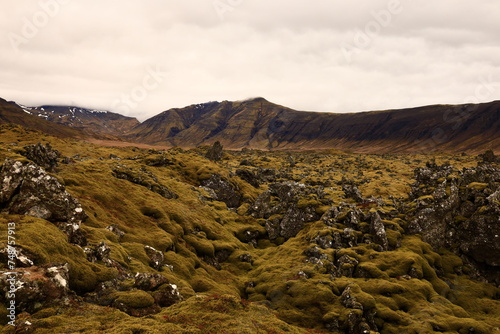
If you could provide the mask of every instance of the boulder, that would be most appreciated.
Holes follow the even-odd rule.
[[[492,150],[488,150],[478,156],[482,161],[484,163],[491,163],[500,162],[500,157],[495,155],[493,151]]]
[[[177,303],[183,301],[184,299],[178,290],[177,286],[174,284],[164,284],[157,290],[153,293],[153,297],[155,301],[155,303],[161,307],[167,307]]]
[[[12,259],[12,254],[15,254],[15,268],[24,267],[30,267],[34,266],[34,262],[31,260],[32,256],[27,254],[25,250],[18,246],[14,246],[10,246],[10,245],[0,249],[0,263],[8,263],[8,261]]]
[[[149,265],[153,268],[159,271],[161,271],[163,267],[164,263],[164,253],[152,247],[147,245],[143,247],[145,248],[146,253],[150,259],[150,261]]]
[[[477,272],[485,279],[500,284],[500,224],[498,218],[500,214],[500,168],[492,164],[481,164],[476,167],[457,170],[448,165],[439,166],[433,163],[428,163],[426,167],[415,169],[415,182],[411,187],[410,200],[414,201],[416,209],[407,214],[408,226],[408,232],[421,234],[423,239],[437,249],[445,247],[463,257],[465,261],[475,267]]]
[[[385,228],[380,216],[378,212],[376,212],[372,215],[370,227],[370,232],[372,236],[374,242],[380,245],[381,246],[383,251],[387,251],[389,246],[388,245],[388,241]]]
[[[69,242],[80,245],[85,245],[86,241],[85,237],[80,229],[80,224],[87,216],[78,200],[69,194],[61,183],[54,177],[46,173],[44,169],[32,163],[24,163],[10,159],[6,159],[0,171],[1,188],[0,189],[0,205],[1,211],[10,214],[28,215],[48,220],[54,223],[63,231],[68,235]]]
[[[58,161],[61,157],[61,153],[58,151],[53,149],[49,143],[45,145],[38,143],[39,144],[25,146],[24,150],[21,154],[46,170],[52,173],[58,165]]]
[[[208,189],[212,190],[215,195],[215,200],[223,202],[230,208],[235,208],[240,206],[242,200],[242,196],[239,191],[238,187],[232,184],[227,180],[221,176],[217,174],[213,174],[210,178],[205,180],[201,181],[201,186]]]
[[[237,169],[236,171],[236,175],[256,188],[258,188],[260,185],[259,179],[257,175],[250,170],[246,169]]]
[[[16,309],[19,313],[24,312],[33,313],[43,308],[61,304],[72,298],[77,298],[69,288],[69,269],[68,264],[47,264],[39,267],[35,266],[27,268],[19,268],[12,272],[5,272],[0,275],[0,289],[4,292],[0,298],[4,303],[9,292],[14,292],[16,297]]]
[[[135,279],[134,286],[135,288],[146,291],[151,291],[155,290],[162,285],[168,283],[168,279],[166,278],[162,275],[158,274],[142,273],[137,273],[134,278]]]
[[[223,154],[223,147],[219,141],[216,141],[208,150],[205,156],[208,159],[216,162],[222,160]]]
[[[360,203],[364,202],[365,200],[362,196],[362,195],[358,188],[354,185],[348,184],[344,184],[343,186],[342,184],[342,189],[344,192],[346,198],[352,198],[355,202]]]

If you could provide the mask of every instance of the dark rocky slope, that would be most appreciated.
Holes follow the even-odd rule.
[[[69,106],[56,106],[44,105],[44,106],[28,108],[25,111],[29,113],[55,123],[65,125],[74,128],[82,130],[87,133],[95,133],[118,136],[124,135],[140,123],[136,118],[128,117],[112,112]]]
[[[416,152],[441,151],[460,152],[465,151],[500,150],[500,101],[475,105],[438,105],[407,109],[344,114],[339,114],[297,111],[271,103],[262,98],[240,102],[217,102],[195,105],[180,109],[170,109],[140,124],[126,137],[130,140],[153,144],[163,144],[175,146],[191,147],[220,141],[226,148],[239,149],[244,147],[262,149],[325,149],[329,148],[353,150],[357,152]]]
[[[66,138],[82,138],[85,136],[82,131],[54,123],[33,115],[28,114],[22,107],[14,102],[9,102],[0,98],[0,124],[17,124],[30,129],[42,131],[42,132],[56,136]]]

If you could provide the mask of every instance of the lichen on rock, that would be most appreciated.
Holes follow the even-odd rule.
[[[10,159],[6,159],[0,170],[0,179],[2,183],[0,191],[0,206],[3,212],[11,214],[27,215],[48,220],[55,224],[68,235],[69,242],[81,245],[86,245],[86,240],[84,235],[80,229],[80,223],[85,220],[87,216],[78,200],[68,193],[63,185],[54,177],[48,174],[43,168],[31,163],[24,163]]]

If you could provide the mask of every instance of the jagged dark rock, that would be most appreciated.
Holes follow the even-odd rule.
[[[488,150],[478,156],[484,163],[491,163],[500,162],[500,157],[495,155],[495,154],[492,150]]]
[[[412,186],[410,197],[415,203],[416,210],[408,215],[408,232],[421,234],[424,240],[431,244],[435,249],[445,247],[464,257],[467,261],[473,265],[484,279],[500,284],[500,225],[498,219],[500,215],[500,208],[498,200],[500,188],[500,168],[490,164],[483,164],[473,168],[466,168],[460,171],[448,165],[439,166],[433,163],[428,163],[426,167],[415,169],[415,176],[416,181]]]
[[[159,287],[164,284],[169,283],[168,279],[167,279],[163,276],[159,274],[139,273],[137,273],[134,278],[135,279],[134,286],[136,288],[146,291],[151,291],[155,290]]]
[[[37,143],[39,144],[25,146],[24,150],[21,154],[46,170],[52,173],[58,165],[58,161],[62,154],[58,151],[53,149],[49,143],[45,144]]]
[[[16,309],[19,313],[24,312],[33,313],[43,308],[49,307],[57,305],[61,305],[71,298],[75,300],[76,296],[69,288],[69,269],[68,264],[52,264],[41,265],[40,267],[34,266],[27,268],[19,268],[12,273],[6,273],[0,274],[0,291],[5,292],[0,295],[1,302],[5,304],[6,293],[9,291],[14,291],[16,296]]]
[[[242,196],[239,192],[238,187],[232,184],[221,176],[217,174],[213,174],[210,178],[202,181],[201,184],[204,187],[212,190],[215,198],[214,199],[225,203],[230,208],[240,207]]]
[[[206,154],[206,158],[212,161],[216,161],[215,162],[222,160],[223,154],[223,147],[219,141],[216,141],[209,149]]]
[[[252,264],[253,263],[253,259],[251,255],[247,253],[248,254],[243,254],[238,257],[238,258],[240,261]]]
[[[25,250],[18,246],[12,246],[8,245],[0,250],[0,259],[1,263],[6,263],[13,258],[12,254],[16,255],[14,260],[16,268],[23,267],[30,267],[34,266],[34,262],[30,259],[33,257],[29,254],[26,254]]]
[[[163,154],[156,156],[155,157],[151,159],[147,159],[145,162],[148,166],[159,167],[164,167],[173,165],[174,163],[172,160]]]
[[[222,262],[226,261],[229,257],[231,255],[232,251],[228,250],[221,250],[216,252],[215,252],[214,256],[202,256],[202,258],[205,262],[214,267],[218,270],[221,270],[222,268],[220,264]]]
[[[273,168],[265,168],[259,167],[256,174],[258,175],[261,181],[262,182],[267,183],[272,182],[276,182],[276,181],[278,177],[278,172]]]
[[[147,245],[143,247],[145,248],[146,253],[150,259],[150,266],[154,268],[159,271],[161,271],[163,267],[165,258],[164,257],[163,252],[159,251],[152,247]]]
[[[63,185],[54,177],[48,174],[39,166],[29,163],[24,163],[14,160],[6,159],[4,164],[0,170],[0,180],[2,180],[2,186],[0,190],[0,207],[2,212],[13,214],[28,215],[48,220],[54,223],[63,231],[68,235],[69,242],[83,246],[87,243],[85,237],[80,229],[80,223],[87,218],[87,216],[78,200],[73,197],[68,193]]]
[[[361,203],[365,200],[361,194],[361,193],[357,187],[353,185],[349,184],[345,184],[343,185],[342,186],[342,190],[344,191],[346,198],[350,198],[354,199],[357,203]]]
[[[239,169],[237,170],[236,171],[236,175],[250,184],[256,188],[258,188],[260,185],[259,178],[256,174],[251,171],[247,169]]]
[[[308,206],[301,208],[298,207],[298,201],[304,196],[315,192],[314,188],[307,187],[306,185],[289,181],[274,184],[269,185],[269,190],[262,193],[257,199],[248,212],[254,217],[267,219],[265,226],[271,240],[281,237],[288,239],[295,236],[303,227],[305,223],[320,219],[313,206]]]
[[[346,308],[363,310],[363,305],[357,301],[357,298],[353,295],[351,290],[351,286],[347,286],[344,290],[341,296],[341,302]]]
[[[153,293],[154,302],[161,307],[167,307],[180,302],[184,300],[184,299],[178,290],[177,286],[174,284],[167,284],[169,283],[163,285],[157,290]]]
[[[255,167],[255,164],[251,161],[247,159],[243,159],[240,163],[239,165],[242,166],[250,166]]]
[[[118,273],[118,277],[123,278],[130,278],[131,275],[127,269],[122,266],[119,262],[110,258],[111,249],[106,242],[101,242],[95,246],[90,246],[84,247],[84,252],[86,256],[88,261],[93,262],[99,262],[103,263],[107,267],[115,268]]]
[[[353,275],[359,262],[358,260],[346,254],[340,257],[336,262],[336,266],[338,269],[336,277],[353,277]]]
[[[382,250],[387,251],[389,246],[388,247],[388,243],[386,231],[384,225],[378,212],[376,212],[372,215],[370,227],[370,232],[373,237],[373,241],[378,244],[382,247]]]
[[[175,284],[170,284],[168,279],[159,274],[143,273],[137,273],[136,275],[127,277],[127,279],[133,278],[134,282],[132,286],[127,284],[123,284],[122,280],[115,279],[110,281],[102,282],[93,292],[85,294],[85,301],[104,306],[110,306],[118,309],[130,315],[137,317],[153,314],[160,312],[161,308],[170,306],[183,300],[183,298]]]

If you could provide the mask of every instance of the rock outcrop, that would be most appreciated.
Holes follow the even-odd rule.
[[[0,299],[4,304],[7,292],[14,292],[16,297],[16,311],[23,312],[33,313],[43,308],[59,305],[77,297],[69,288],[69,269],[68,264],[47,264],[39,267],[34,266],[26,268],[19,268],[13,272],[0,274],[0,291],[5,292],[0,295]]]
[[[201,181],[201,185],[212,193],[213,199],[226,203],[229,208],[233,208],[237,207],[241,204],[242,196],[239,192],[238,187],[227,180],[221,176],[217,174],[213,174],[210,178],[205,180]]]
[[[87,217],[79,201],[69,194],[61,183],[54,177],[50,175],[42,168],[32,163],[24,163],[10,159],[6,159],[0,171],[1,188],[0,189],[0,207],[2,212],[12,214],[27,215],[45,219],[54,223],[67,234],[70,242],[82,246],[86,244],[85,237],[80,229],[80,223]]]
[[[315,193],[315,189],[296,182],[286,181],[287,182],[274,183],[269,186],[269,189],[261,194],[250,209],[249,212],[253,217],[266,219],[265,227],[271,240],[281,237],[288,239],[295,236],[303,228],[305,223],[314,221],[319,219],[319,215],[315,212],[315,207],[306,203],[305,205],[299,205],[299,200],[308,195]]]
[[[216,141],[209,149],[206,154],[206,158],[212,161],[216,162],[222,160],[223,154],[223,147],[219,141]]]
[[[146,245],[144,247],[145,251],[148,256],[150,260],[150,266],[159,271],[161,271],[164,264],[164,256],[162,252],[150,246]]]
[[[46,170],[52,173],[58,165],[58,161],[61,157],[61,153],[58,151],[53,149],[49,143],[45,145],[38,143],[39,144],[25,146],[24,150],[21,154]]]
[[[408,229],[410,233],[418,233],[422,235],[423,239],[437,249],[444,247],[451,249],[476,268],[482,277],[490,281],[500,284],[500,168],[493,164],[486,163],[473,168],[466,168],[460,171],[448,165],[439,166],[434,163],[428,163],[426,167],[415,169],[415,177],[416,181],[412,186],[410,197],[413,201],[414,209],[408,215],[409,224]]]

